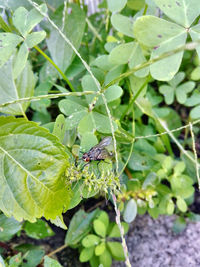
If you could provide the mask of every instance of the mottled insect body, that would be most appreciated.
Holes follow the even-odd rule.
[[[111,153],[104,148],[108,146],[111,144],[112,140],[112,138],[110,137],[105,137],[100,143],[93,147],[87,152],[83,154],[82,159],[83,161],[87,162],[94,161],[98,161],[103,160],[112,156],[112,153]]]

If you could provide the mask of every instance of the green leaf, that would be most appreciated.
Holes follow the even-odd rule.
[[[97,218],[98,218],[98,220],[102,221],[106,228],[107,230],[109,223],[109,217],[107,213],[108,212],[106,212],[102,210],[101,210]]]
[[[81,140],[80,149],[80,151],[85,152],[89,151],[91,148],[97,144],[98,144],[98,141],[95,135],[91,132],[87,132],[82,136]]]
[[[20,223],[13,218],[9,218],[4,215],[5,214],[0,214],[0,240],[3,241],[9,241],[15,234],[21,230],[21,223]]]
[[[1,31],[0,36],[0,47],[1,45],[0,54],[0,67],[2,67],[5,63],[8,60],[15,50],[16,46],[21,42],[23,41],[23,38],[15,34],[11,33],[2,33]]]
[[[180,162],[179,162],[175,165],[174,170],[174,175],[177,176],[178,176],[183,173],[186,167],[185,163],[182,161]]]
[[[43,216],[47,219],[54,218],[62,213],[64,206],[65,208],[69,205],[70,195],[70,189],[66,184],[63,174],[66,168],[68,162],[64,147],[58,142],[57,138],[49,133],[46,129],[39,127],[36,123],[28,121],[24,119],[11,117],[0,117],[0,158],[2,168],[0,174],[0,209],[9,216],[13,216],[18,220],[26,219],[33,222],[38,218]]]
[[[26,44],[28,48],[32,48],[38,44],[43,40],[44,40],[46,36],[46,32],[44,31],[37,31],[39,32],[35,32],[28,34],[25,40],[25,44]]]
[[[182,174],[179,176],[173,176],[170,180],[171,187],[173,191],[176,195],[181,196],[183,198],[188,198],[194,193],[194,189],[192,185],[193,185],[193,180],[188,176]]]
[[[113,13],[111,17],[111,22],[113,27],[118,31],[128,36],[133,38],[134,37],[133,32],[133,20],[130,18],[117,13]]]
[[[110,253],[106,248],[103,253],[103,255],[102,253],[99,257],[100,262],[103,266],[104,267],[111,267],[112,261],[112,257]]]
[[[35,223],[31,223],[27,221],[25,223],[23,226],[23,229],[29,237],[37,239],[41,239],[46,237],[53,236],[54,234],[54,233],[48,224],[48,223],[42,220],[37,220]]]
[[[114,12],[122,10],[125,6],[127,2],[127,0],[107,0],[108,7],[111,12]]]
[[[83,246],[87,248],[88,247],[95,246],[99,244],[100,240],[101,239],[97,236],[93,234],[90,234],[88,235],[81,240],[83,241],[81,241]]]
[[[97,219],[93,221],[93,227],[96,233],[97,234],[102,237],[105,237],[106,235],[106,227],[105,225],[101,220]]]
[[[61,228],[65,230],[67,229],[67,227],[64,222],[63,217],[61,214],[60,216],[58,216],[54,219],[50,219],[51,223],[55,224],[56,226]],[[69,206],[68,210],[70,208]],[[71,200],[70,203],[71,205]]]
[[[96,216],[98,212],[98,210],[94,210],[93,212],[89,213],[84,212],[83,210],[78,210],[80,211],[76,212],[71,221],[67,233],[65,240],[65,243],[70,246],[74,246],[75,245],[87,235],[90,231],[92,227],[91,223]]]
[[[44,259],[44,267],[61,267],[63,266],[59,264],[59,262],[54,259],[51,258],[47,256],[45,256]]]
[[[200,118],[200,105],[199,105],[195,107],[191,110],[190,115],[190,116],[193,120],[198,119]]]
[[[61,143],[63,141],[65,133],[66,127],[65,121],[65,117],[61,114],[59,114],[56,119],[54,126],[53,133],[56,137],[57,136]]]
[[[187,0],[180,0],[176,1],[172,0],[154,0],[155,4],[172,20],[185,27],[185,28],[189,28],[189,27],[198,15],[199,15],[200,11],[200,2],[197,0],[192,0],[188,2]]]
[[[123,215],[124,221],[128,223],[131,223],[135,218],[137,214],[137,205],[134,199],[130,199],[127,203],[124,210]]]
[[[15,10],[15,11],[12,18],[14,26],[15,26],[24,38],[25,38],[30,31],[43,19],[43,15],[37,10],[34,8],[30,10],[30,12],[26,10],[23,6],[22,6]],[[38,7],[39,8],[41,12],[46,13],[47,11],[47,6],[44,4],[43,4]]]
[[[125,260],[125,258],[123,250],[122,244],[118,242],[107,242],[107,245],[110,251],[113,258],[117,260],[121,261]]]
[[[12,256],[9,260],[9,267],[15,267],[22,266],[22,258],[21,253],[16,254],[18,255]],[[0,262],[1,264],[1,260]]]
[[[107,102],[108,103],[117,99],[121,96],[123,91],[122,91],[121,87],[120,87],[116,85],[113,85],[106,89],[106,90],[104,94]],[[85,75],[82,79],[82,87],[84,91],[98,91],[97,85],[96,84],[92,77],[89,75]],[[95,106],[103,105],[104,103],[102,96],[99,96]],[[90,104],[94,98],[94,95],[86,95],[86,99],[88,104]]]
[[[180,197],[177,197],[177,201],[176,202],[177,206],[180,211],[185,212],[187,211],[187,205],[185,201],[183,201],[185,200]]]
[[[67,8],[64,15],[63,12],[63,6],[58,8],[55,13],[55,19],[54,21],[59,28],[61,28],[63,24],[63,15],[65,17],[63,33],[70,41],[77,50],[79,49],[83,37],[85,25],[85,15],[83,10],[76,4],[72,4],[68,6],[72,9],[69,15]],[[53,60],[59,67],[64,73],[71,63],[75,56],[74,52],[70,45],[63,39],[57,29],[51,29],[50,37],[47,41],[47,45],[50,53]]]
[[[23,71],[19,77],[14,81],[12,74],[12,63],[13,62],[9,61],[0,69],[0,78],[1,82],[0,87],[0,92],[1,96],[0,100],[0,104],[19,99],[24,97],[28,97],[33,96],[33,92],[36,80],[29,64],[28,61]],[[4,113],[15,115],[23,115],[29,105],[29,102],[25,102],[23,103],[13,104],[3,108],[0,108],[0,111]]]
[[[170,199],[167,204],[167,213],[168,215],[172,215],[174,212],[175,207],[173,201]]]
[[[95,247],[95,255],[98,256],[102,255],[106,247],[105,244],[105,242],[103,242],[101,243]]]
[[[194,40],[194,42],[199,40],[200,38],[200,25],[198,24],[190,28],[189,33],[192,39],[193,42]],[[200,49],[199,44],[196,48],[197,53],[199,58],[200,58]]]
[[[29,52],[27,45],[24,42],[20,47],[17,54],[16,58],[14,62],[13,73],[13,78],[16,79],[23,70],[25,67],[27,60]]]
[[[178,217],[175,221],[173,225],[172,229],[175,234],[180,234],[185,229],[187,225],[185,219],[182,217]]]
[[[153,16],[147,15],[148,16],[143,16],[137,19],[134,26],[134,34],[138,41],[148,47],[154,48],[151,55],[151,60],[159,56],[164,53],[174,49],[175,48],[185,44],[187,34],[184,28],[180,26],[162,19]],[[181,63],[182,58],[183,54],[183,51],[176,54],[166,58],[154,63],[150,67],[150,71],[154,79],[166,81],[172,79],[178,70]]]
[[[111,229],[108,235],[109,237],[114,238],[121,237],[120,231],[118,225],[115,223]],[[126,234],[128,231],[129,227],[128,223],[122,222],[121,223],[121,224],[124,230],[124,234]]]
[[[148,188],[149,186],[151,187],[155,187],[156,183],[157,181],[158,183],[158,178],[155,172],[150,172],[145,178],[145,179],[142,185],[142,189],[144,189],[144,190]]]
[[[38,249],[40,248],[36,248],[34,249],[28,250],[23,257],[23,267],[35,267],[40,263],[42,259],[45,254],[44,250]]]
[[[91,248],[83,248],[80,254],[79,258],[80,262],[85,262],[89,261],[92,257],[94,253],[94,247],[89,247]]]
[[[145,5],[145,0],[128,0],[127,5],[128,7],[134,10],[138,10],[138,11],[142,9]]]
[[[198,67],[194,68],[190,75],[191,80],[196,81],[200,80],[200,66],[196,66]]]

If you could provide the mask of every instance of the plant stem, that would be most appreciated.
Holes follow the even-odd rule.
[[[72,92],[76,92],[71,83],[69,80],[61,70],[54,62],[51,58],[44,53],[38,46],[34,46],[35,49],[46,59],[53,65],[63,78],[65,80]]]
[[[50,253],[46,255],[46,256],[50,257],[64,249],[69,245],[65,244],[63,245]]]

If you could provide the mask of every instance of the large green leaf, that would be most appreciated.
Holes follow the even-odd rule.
[[[0,104],[6,103],[7,102],[16,100],[21,98],[33,96],[33,92],[36,80],[32,71],[31,68],[30,64],[27,62],[26,66],[18,78],[14,82],[12,71],[12,61],[10,60],[5,65],[1,67],[0,72],[0,94],[1,96],[0,100]],[[23,115],[29,105],[29,102],[25,102],[23,103],[13,104],[0,109],[1,112],[14,115]]]
[[[66,154],[63,146],[59,143],[57,138],[49,133],[46,129],[39,127],[36,123],[30,122],[24,119],[17,119],[13,117],[0,117],[0,204],[0,209],[8,216],[13,216],[18,220],[25,219],[34,222],[38,218],[43,216],[48,219],[55,219],[57,215],[61,215],[63,208],[68,208],[70,197],[70,189],[66,184],[63,174],[66,168],[68,155]]]
[[[178,1],[170,0],[154,0],[154,1],[159,8],[171,19],[181,25],[187,28],[190,26],[197,16],[199,16],[200,12],[200,1],[198,0],[176,0]]]
[[[193,41],[196,41],[200,39],[200,24],[199,24],[195,25],[196,26],[190,28],[189,31],[189,33]],[[196,48],[197,53],[200,59],[200,46],[199,44]]]
[[[152,49],[151,59],[157,58],[164,53],[172,50],[185,44],[187,33],[186,29],[178,25],[156,17],[150,15],[146,16],[143,16],[137,19],[134,26],[134,34],[138,41],[148,47],[154,48]],[[165,81],[172,79],[178,70],[182,61],[183,51],[171,56],[163,59],[155,63],[150,66],[150,70],[151,74],[155,79]]]
[[[72,8],[70,14],[68,14],[68,9],[66,9],[65,17],[64,26],[63,32],[71,42],[78,51],[84,33],[85,23],[85,15],[82,9],[77,5],[73,4],[69,6]],[[66,43],[64,39],[61,36],[57,29],[51,29],[50,37],[47,41],[48,48],[53,59],[56,64],[60,67],[64,73],[71,63],[75,55],[75,54],[70,45]],[[57,10],[55,14],[56,17],[55,22],[58,27],[62,27],[63,19],[63,7]]]
[[[23,38],[15,34],[11,33],[0,33],[0,67],[8,60],[14,51],[16,47],[19,43],[23,41]]]

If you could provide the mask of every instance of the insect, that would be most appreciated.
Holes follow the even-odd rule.
[[[93,147],[87,152],[83,154],[82,159],[84,161],[90,163],[88,162],[94,161],[98,161],[103,160],[112,156],[112,153],[107,150],[106,149],[105,147],[110,145],[112,141],[112,139],[110,136],[108,137],[103,138],[101,142]]]

